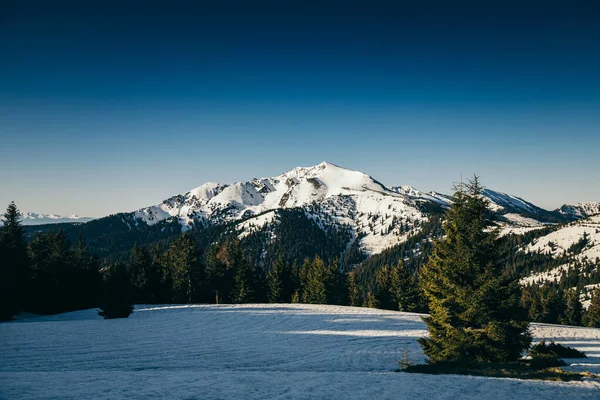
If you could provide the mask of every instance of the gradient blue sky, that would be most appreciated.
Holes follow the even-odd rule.
[[[38,1],[0,1],[0,205],[14,199],[22,210],[98,216],[141,208],[209,181],[228,182],[275,175],[299,165],[312,165],[324,160],[368,173],[387,185],[410,184],[422,190],[448,192],[460,175],[477,173],[490,188],[515,194],[546,208],[583,201],[600,201],[600,11],[589,2],[562,2],[568,9],[551,3],[497,2],[498,6],[428,2],[404,8],[396,2],[220,2],[222,6],[188,2]]]

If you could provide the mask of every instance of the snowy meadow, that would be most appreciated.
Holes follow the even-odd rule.
[[[134,398],[219,399],[235,398],[256,399],[350,398],[354,399],[443,398],[491,399],[496,398],[599,398],[600,382],[594,379],[568,383],[446,375],[442,376],[394,372],[398,367],[397,362],[407,349],[412,362],[425,362],[416,340],[426,333],[421,315],[373,309],[323,305],[261,304],[255,305],[229,305],[139,306],[128,319],[102,320],[93,309],[43,317],[26,317],[0,325],[0,397],[4,399],[105,399]],[[536,324],[532,324],[535,340],[554,340],[586,352],[588,359],[566,360],[570,370],[600,372],[600,329]]]

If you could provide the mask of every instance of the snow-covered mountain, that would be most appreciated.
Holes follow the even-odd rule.
[[[574,205],[569,205],[565,204],[555,211],[565,216],[570,218],[575,219],[585,218],[592,215],[600,213],[600,202],[587,202],[583,203],[579,203]]]
[[[295,168],[278,176],[228,184],[209,182],[184,194],[176,195],[156,205],[140,209],[133,213],[134,218],[151,226],[166,220],[177,220],[184,230],[201,228],[226,222],[236,223],[243,236],[278,222],[275,210],[294,208],[301,209],[324,229],[334,226],[350,228],[354,238],[360,240],[360,248],[368,254],[374,254],[404,241],[412,234],[418,232],[422,223],[428,220],[427,209],[445,207],[451,203],[451,196],[432,192],[426,193],[409,186],[400,186],[388,188],[368,175],[358,171],[349,170],[327,162],[315,166]],[[561,214],[544,210],[518,197],[487,189],[483,192],[490,200],[493,209],[503,215],[504,227],[507,232],[514,228],[524,230],[539,228]]]
[[[135,211],[135,217],[150,225],[172,218],[177,219],[186,230],[229,221],[240,221],[239,228],[244,231],[275,222],[276,214],[271,211],[283,208],[300,208],[325,229],[325,224],[351,227],[355,237],[360,237],[362,248],[368,253],[373,254],[404,240],[410,230],[427,218],[420,208],[425,200],[392,190],[362,172],[349,170],[326,162],[315,166],[295,168],[278,176],[230,184],[208,183],[186,193],[172,197],[157,205]]]
[[[600,213],[590,217],[569,223],[556,230],[536,239],[520,250],[526,253],[539,253],[551,256],[556,259],[562,260],[562,265],[547,271],[532,274],[522,279],[521,284],[543,284],[547,282],[559,282],[570,274],[589,276],[597,272],[600,265]],[[590,291],[598,285],[596,284],[585,287]]]
[[[92,220],[95,218],[88,217],[84,217],[76,215],[67,216],[63,216],[55,214],[43,214],[28,212],[23,213],[23,225],[39,225],[61,223],[84,223]]]

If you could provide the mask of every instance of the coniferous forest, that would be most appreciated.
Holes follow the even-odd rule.
[[[135,230],[126,229],[128,221],[119,216],[83,224],[61,224],[44,227],[23,227],[18,207],[12,202],[4,214],[0,237],[1,289],[0,318],[7,321],[20,312],[48,314],[98,307],[105,318],[130,315],[132,304],[197,303],[303,303],[347,305],[419,312],[429,312],[421,282],[423,267],[431,257],[435,241],[443,237],[442,223],[444,216],[439,209],[431,210],[429,221],[406,241],[369,258],[355,245],[346,246],[352,234],[342,228],[325,231],[300,211],[280,209],[280,223],[274,227],[275,242],[265,230],[241,238],[231,226],[223,225],[181,233],[177,223],[168,223],[160,228],[150,226]],[[587,282],[584,278],[599,273],[594,264],[577,265],[560,282],[522,287],[519,302],[526,318],[531,321],[576,325],[600,326],[598,290],[592,297],[592,305],[587,313],[582,309],[577,290]],[[531,240],[544,232],[533,231],[524,235],[505,237],[502,241],[504,263],[498,266],[503,274],[514,279],[561,264],[565,261],[540,254],[525,254],[514,251],[517,245]],[[114,315],[105,311],[117,308]]]

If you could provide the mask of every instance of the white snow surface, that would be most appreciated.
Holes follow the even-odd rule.
[[[31,317],[0,324],[0,399],[116,399],[149,398],[192,399],[401,399],[504,399],[508,398],[531,399],[547,398],[598,399],[600,383],[597,379],[569,383],[464,376],[411,374],[394,372],[404,349],[408,349],[410,359],[418,363],[425,361],[416,339],[425,334],[425,327],[419,314],[361,308],[318,305],[263,304],[259,305],[219,305],[139,306],[128,319],[102,320],[93,309],[45,317]],[[536,339],[554,340],[587,352],[588,359],[567,360],[570,369],[600,372],[600,329],[534,324],[532,330]]]
[[[587,259],[593,261],[600,257],[600,215],[595,215],[588,218],[570,223],[561,228],[538,239],[524,250],[527,252],[540,252],[553,255],[559,255],[568,252],[569,248],[581,240],[586,234],[590,240],[585,248],[575,257],[580,260]]]

